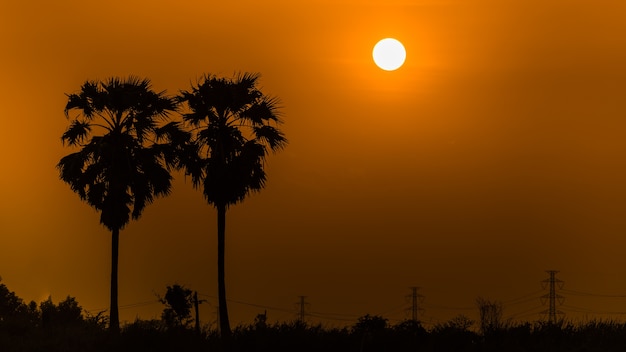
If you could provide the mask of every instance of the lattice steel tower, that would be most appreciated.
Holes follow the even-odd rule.
[[[309,304],[305,301],[306,297],[307,296],[299,296],[299,302],[297,303],[299,307],[298,312],[298,319],[301,323],[305,323],[306,311],[305,307]]]
[[[548,300],[549,304],[548,310],[541,312],[548,315],[548,322],[552,324],[557,323],[557,314],[561,315],[565,313],[556,309],[556,305],[557,299],[561,305],[564,301],[564,297],[556,293],[556,286],[558,285],[560,290],[563,288],[564,282],[561,280],[556,278],[556,274],[560,271],[550,270],[546,272],[551,276],[547,279],[542,281],[543,289],[549,284],[549,293],[542,296],[543,301],[545,305],[545,300]]]
[[[408,296],[411,302],[411,306],[410,310],[411,314],[411,320],[414,321],[418,321],[418,314],[423,311],[423,309],[419,307],[419,303],[423,300],[424,296],[420,294],[418,294],[419,287],[409,287],[412,291],[411,295]]]

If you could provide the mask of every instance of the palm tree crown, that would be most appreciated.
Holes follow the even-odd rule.
[[[153,201],[156,196],[164,196],[170,192],[172,179],[168,167],[177,163],[176,145],[180,145],[188,138],[187,133],[181,130],[176,122],[161,124],[171,112],[176,110],[176,102],[163,93],[152,92],[149,80],[130,76],[128,79],[112,78],[104,82],[86,81],[78,94],[70,94],[65,109],[66,116],[71,120],[70,126],[62,136],[62,142],[82,149],[62,158],[58,165],[60,176],[83,200],[101,212],[100,222],[110,230],[121,230],[130,220],[139,218],[145,206]],[[74,109],[80,112],[77,117],[70,117],[69,112]],[[96,136],[93,131],[99,129],[104,133]]]
[[[278,110],[278,99],[263,95],[257,87],[259,74],[245,73],[237,75],[234,79],[220,78],[213,76],[205,76],[203,81],[189,91],[181,92],[180,100],[188,103],[190,112],[183,114],[183,119],[193,126],[196,132],[195,141],[199,150],[198,158],[187,164],[187,170],[197,187],[202,185],[204,196],[209,203],[215,205],[231,205],[243,201],[251,191],[259,191],[265,186],[266,176],[263,166],[268,150],[276,151],[284,147],[287,141],[283,133],[273,126],[282,123]]]

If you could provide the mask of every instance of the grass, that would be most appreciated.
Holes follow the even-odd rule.
[[[558,324],[534,323],[521,323],[492,331],[487,335],[482,335],[468,329],[442,324],[428,330],[413,322],[374,328],[359,326],[358,321],[353,327],[339,328],[326,328],[322,326],[293,322],[270,324],[254,324],[236,327],[227,349],[231,351],[261,352],[298,351],[339,351],[343,352],[388,351],[400,352],[405,351],[546,351],[554,352],[565,351],[587,352],[598,351],[622,351],[626,345],[626,323],[614,321],[592,321],[578,324],[563,322]],[[117,337],[110,335],[104,326],[86,324],[60,325],[45,328],[36,326],[13,329],[3,326],[0,330],[0,351],[62,351],[66,352],[81,351],[107,352],[112,351],[218,351],[224,349],[224,343],[216,331],[204,329],[200,335],[190,328],[168,327],[158,320],[138,320],[125,326]]]

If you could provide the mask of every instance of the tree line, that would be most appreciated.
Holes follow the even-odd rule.
[[[188,90],[182,90],[175,96],[153,90],[149,79],[132,76],[125,78],[114,77],[101,81],[86,81],[76,93],[69,94],[64,112],[70,123],[61,138],[63,144],[79,150],[64,156],[57,164],[61,179],[84,201],[100,213],[100,223],[110,231],[112,240],[109,327],[112,333],[119,334],[118,291],[118,259],[120,231],[132,220],[139,219],[144,209],[157,198],[169,195],[172,190],[172,171],[181,170],[192,179],[194,188],[201,190],[206,201],[217,210],[218,288],[220,331],[227,338],[231,333],[226,298],[225,271],[225,244],[226,212],[228,207],[243,201],[249,194],[263,189],[267,178],[264,169],[266,156],[285,147],[288,141],[279,128],[282,122],[278,99],[262,93],[258,86],[259,73],[239,73],[230,78],[205,75]]]

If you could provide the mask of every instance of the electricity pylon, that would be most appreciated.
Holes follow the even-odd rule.
[[[549,293],[542,296],[542,301],[544,305],[546,300],[550,301],[548,310],[541,312],[548,315],[548,321],[551,325],[557,322],[557,314],[561,315],[565,313],[556,309],[556,303],[558,299],[559,304],[563,304],[564,298],[563,296],[556,293],[556,286],[558,285],[561,290],[563,287],[564,283],[562,280],[555,278],[558,271],[554,270],[549,270],[545,271],[551,276],[549,278],[542,281],[542,287],[545,289],[548,284],[549,286]]]
[[[298,321],[301,321],[299,322],[304,323],[305,321],[306,311],[306,307],[308,304],[305,300],[306,296],[299,296],[298,309]]]
[[[419,303],[423,301],[424,296],[420,294],[418,294],[419,287],[410,287],[410,288],[412,292],[408,297],[411,301],[411,309],[410,307],[411,315],[411,320],[417,322],[418,320],[418,313],[423,312],[423,309],[419,307]]]

